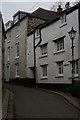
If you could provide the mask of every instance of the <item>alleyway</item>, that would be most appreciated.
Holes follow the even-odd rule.
[[[56,95],[47,93],[40,90],[41,89],[35,88],[37,89],[25,87],[12,85],[6,84],[5,87],[9,89],[15,93],[15,111],[16,109],[15,114],[16,118],[78,118],[78,111],[71,105],[62,98]]]

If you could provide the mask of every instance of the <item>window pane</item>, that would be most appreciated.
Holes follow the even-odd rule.
[[[16,64],[16,76],[19,76],[19,64]]]
[[[38,28],[36,31],[36,36],[39,36],[40,34],[40,32]]]
[[[20,35],[20,24],[18,24],[17,27],[17,35]]]
[[[62,39],[58,41],[57,44],[57,51],[64,49],[64,39]]]
[[[59,74],[63,74],[63,62],[59,62],[61,63],[58,63]]]
[[[8,47],[8,61],[10,58],[10,47]]]
[[[78,74],[78,61],[74,61],[73,67],[74,69],[74,74]]]
[[[65,14],[61,16],[61,19],[62,23],[66,22],[66,15]]]
[[[78,74],[78,60],[76,63],[76,74]]]
[[[20,56],[19,55],[19,43],[16,43],[16,57]]]
[[[42,54],[47,54],[47,45],[45,45],[41,47],[41,51],[42,53],[40,54],[44,55]]]
[[[57,44],[57,52],[59,49],[59,41]]]
[[[47,65],[43,65],[45,66],[42,66],[42,76],[47,76]]]
[[[18,22],[19,18],[19,15],[18,15],[14,17],[14,23]]]

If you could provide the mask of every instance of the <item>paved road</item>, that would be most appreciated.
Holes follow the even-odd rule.
[[[62,98],[61,97],[54,94],[50,94],[40,90],[40,89],[31,88],[11,85],[6,85],[6,87],[15,92],[15,100],[16,114],[16,118],[78,118],[79,113],[72,105],[67,102]]]

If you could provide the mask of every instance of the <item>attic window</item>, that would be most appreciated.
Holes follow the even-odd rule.
[[[19,15],[16,15],[14,18],[14,24],[19,21]]]
[[[6,29],[10,28],[9,27],[9,22],[6,26]]]
[[[66,22],[66,14],[62,14],[64,15],[61,15],[61,22],[62,24]]]
[[[6,30],[10,28],[11,27],[11,23],[9,21],[6,25]]]
[[[40,34],[40,30],[38,28],[36,31],[36,36],[39,36]]]

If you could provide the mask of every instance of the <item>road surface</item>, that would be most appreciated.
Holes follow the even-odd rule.
[[[62,98],[59,96],[54,94],[50,94],[43,91],[37,88],[30,88],[21,86],[11,85],[7,85],[9,84],[5,85],[6,87],[7,88],[14,92],[15,94],[15,111],[16,109],[15,114],[16,118],[78,118],[79,116],[79,111],[66,101]]]

